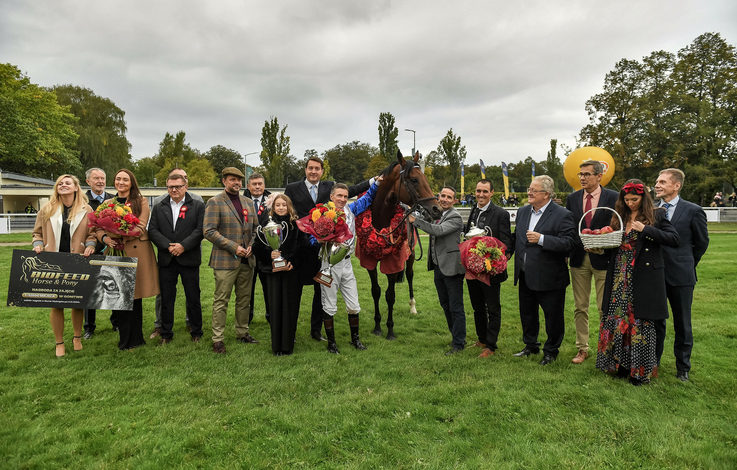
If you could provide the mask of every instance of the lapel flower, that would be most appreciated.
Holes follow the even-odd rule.
[[[246,218],[248,217],[248,213],[247,209],[244,208],[242,211],[244,217]]]
[[[187,206],[183,206],[180,208],[180,212],[178,217],[181,219],[185,219],[187,210],[188,210]]]

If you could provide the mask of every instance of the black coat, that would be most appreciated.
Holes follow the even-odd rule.
[[[538,221],[534,231],[544,235],[543,245],[528,243],[526,235],[532,213],[532,208],[529,204],[519,209],[514,236],[515,240],[515,268],[514,283],[517,284],[523,265],[525,254],[527,259],[525,273],[526,284],[529,289],[535,291],[547,291],[565,288],[570,282],[566,259],[573,247],[576,230],[572,214],[566,209],[552,201]]]
[[[666,277],[666,284],[673,286],[695,286],[697,279],[695,268],[708,247],[709,240],[706,216],[702,208],[695,204],[681,198],[675,207],[670,223],[680,236],[680,243],[677,247],[665,246],[663,250],[664,260],[667,266]]]
[[[566,201],[566,208],[572,213],[577,229],[584,212],[583,197],[584,189],[581,189],[569,195]],[[611,224],[611,220],[614,215],[611,211],[605,210],[594,210],[590,229],[598,229]],[[575,246],[571,252],[569,261],[571,267],[580,267],[586,254],[579,235],[574,238]],[[602,190],[597,207],[608,207],[614,209],[618,196],[618,192],[611,190],[602,187]],[[588,253],[593,269],[603,270],[607,268],[608,256]],[[585,222],[581,224],[581,228],[585,228]]]
[[[510,255],[513,253],[513,243],[509,213],[505,210],[489,202],[489,208],[479,214],[480,210],[477,205],[473,207],[466,223],[464,233],[468,233],[472,222],[477,227],[482,229],[488,227],[491,231],[491,236],[495,237],[506,245],[506,253]],[[504,281],[509,277],[506,268],[505,271],[490,278],[490,282],[495,283],[500,283]]]
[[[184,218],[178,218],[175,230],[172,224],[172,213],[169,195],[152,208],[149,226],[149,238],[158,248],[158,265],[163,266],[168,266],[174,257],[180,265],[193,267],[201,265],[201,242],[203,238],[203,221],[205,209],[205,203],[195,200],[187,193],[185,197],[184,207],[188,207]],[[172,256],[168,251],[169,243],[181,243],[185,250],[179,257]]]
[[[656,320],[668,318],[663,251],[664,246],[677,247],[679,243],[679,234],[667,219],[663,209],[656,209],[655,214],[656,218],[654,226],[646,225],[635,246],[633,275],[632,279],[634,316],[641,319]],[[607,250],[609,260],[602,308],[604,315],[608,313],[615,269],[615,259],[619,248]]]
[[[303,238],[300,236],[300,232],[295,222],[288,222],[288,216],[282,217],[275,215],[272,218],[275,223],[280,223],[287,220],[287,236],[280,247],[281,256],[293,265],[296,270],[298,266],[294,263],[300,250]],[[264,243],[260,238],[264,235],[260,234],[256,238],[253,248],[257,263],[258,268],[261,272],[272,273],[272,261],[271,256],[272,248]],[[268,218],[262,221],[260,225],[265,226],[268,222]]]

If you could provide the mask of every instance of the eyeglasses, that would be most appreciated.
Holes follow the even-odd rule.
[[[170,185],[172,186],[167,186],[167,189],[170,190],[174,190],[178,191],[185,187],[185,185]]]
[[[576,174],[579,178],[583,178],[581,177],[587,178],[591,176],[593,176],[596,174],[585,172],[580,172]]]
[[[548,192],[544,190],[539,190],[531,188],[528,187],[527,190],[528,193],[533,193]]]

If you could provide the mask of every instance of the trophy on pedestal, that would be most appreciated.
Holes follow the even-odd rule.
[[[319,271],[313,280],[329,288],[332,284],[332,280],[331,271],[332,267],[344,259],[348,254],[351,246],[345,243],[325,242],[321,246],[320,256],[323,261],[328,263],[327,267]]]
[[[470,239],[474,237],[481,236],[493,236],[489,227],[486,227],[483,229],[476,227],[473,221],[470,226],[469,231],[463,236],[467,239]]]
[[[256,234],[262,242],[270,247],[275,251],[279,251],[281,245],[288,234],[288,227],[287,222],[275,223],[270,215],[269,222],[264,226],[258,226],[256,229]],[[272,271],[276,272],[288,269],[287,268],[287,260],[280,256],[277,258],[272,260]]]

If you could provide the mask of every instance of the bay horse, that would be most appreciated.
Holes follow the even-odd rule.
[[[368,271],[371,282],[371,291],[374,303],[375,317],[375,326],[373,334],[382,335],[380,306],[381,288],[378,281],[377,266],[381,261],[381,271],[387,276],[388,284],[385,294],[387,306],[387,340],[396,339],[393,329],[393,309],[395,301],[395,284],[406,276],[409,289],[411,313],[416,313],[413,285],[414,244],[417,239],[416,229],[406,221],[409,213],[416,211],[433,220],[440,218],[442,211],[418,162],[420,155],[418,151],[412,160],[406,160],[399,151],[396,161],[382,171],[383,180],[378,189],[372,204],[370,213],[367,211],[356,219],[356,231],[358,238],[356,253],[363,267]],[[370,214],[370,224],[366,218]]]

